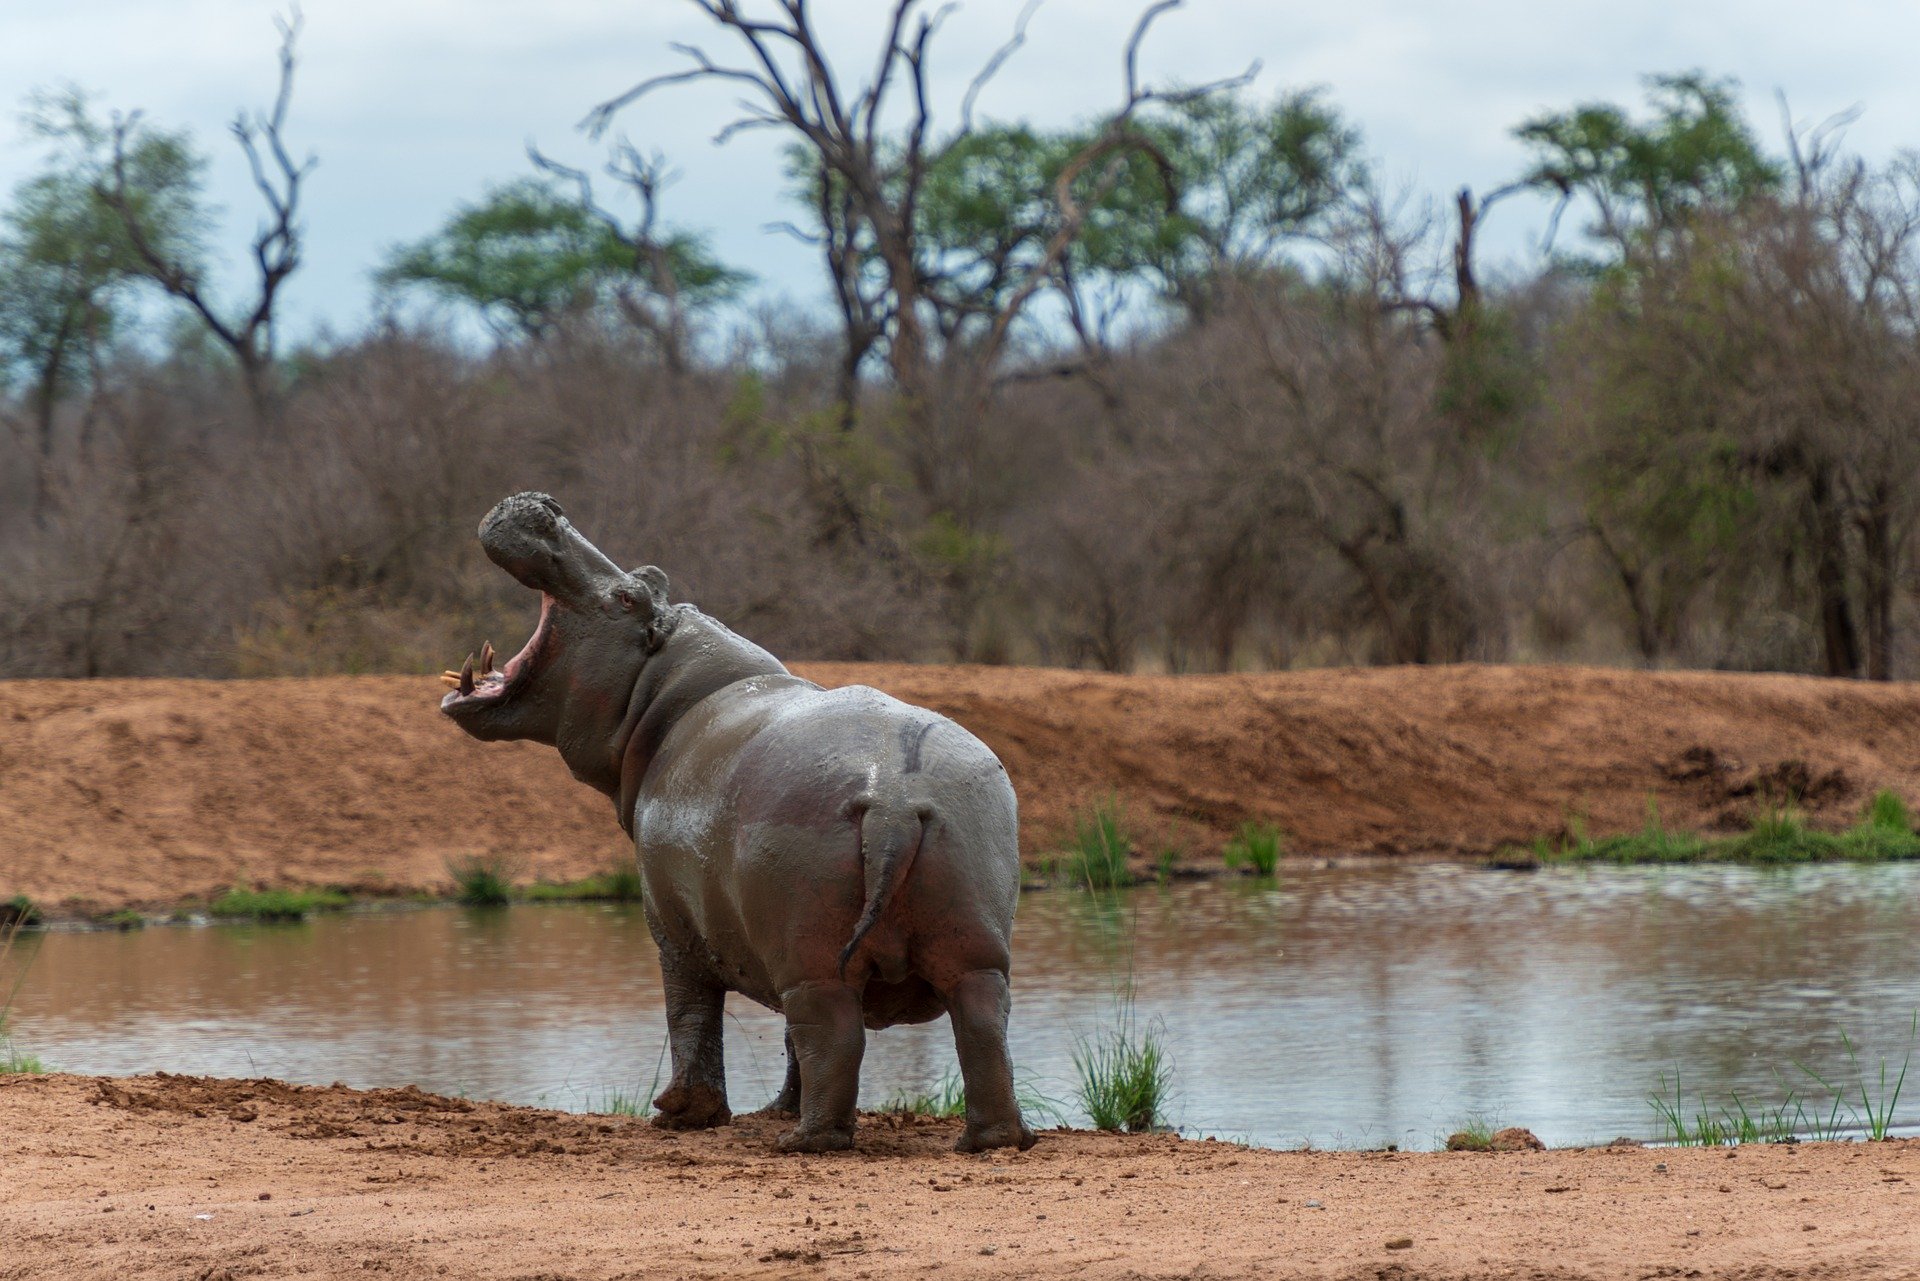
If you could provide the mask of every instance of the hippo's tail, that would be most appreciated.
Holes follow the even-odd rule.
[[[859,822],[865,885],[865,905],[861,918],[838,960],[842,978],[857,948],[877,924],[908,871],[919,850],[931,807],[923,802],[909,806],[875,802],[871,797],[864,797],[849,808]]]

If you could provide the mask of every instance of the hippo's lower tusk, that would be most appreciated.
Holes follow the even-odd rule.
[[[493,671],[495,652],[489,640],[484,642],[480,654],[480,672],[483,676],[489,674]]]
[[[464,696],[472,694],[474,689],[473,657],[470,653],[458,675],[460,693]]]

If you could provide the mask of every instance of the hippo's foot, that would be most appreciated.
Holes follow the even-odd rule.
[[[1031,1148],[1037,1141],[1036,1134],[1022,1122],[977,1127],[969,1125],[955,1143],[955,1152],[971,1153],[1009,1147],[1015,1147],[1023,1151]]]
[[[672,1086],[654,1100],[656,1111],[651,1123],[659,1127],[672,1130],[703,1129],[726,1125],[732,1120],[725,1093],[705,1085]]]
[[[852,1128],[810,1130],[803,1126],[780,1135],[777,1141],[778,1150],[785,1153],[821,1153],[850,1150],[854,1145],[854,1136]]]

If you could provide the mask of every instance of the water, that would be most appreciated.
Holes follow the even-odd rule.
[[[1471,1118],[1526,1125],[1552,1145],[1658,1133],[1646,1095],[1677,1072],[1687,1093],[1777,1102],[1788,1090],[1819,1094],[1797,1064],[1854,1081],[1841,1037],[1851,1035],[1871,1092],[1883,1057],[1898,1071],[1920,995],[1920,865],[1552,870],[1527,875],[1428,865],[1290,871],[1276,884],[1204,883],[1135,890],[1104,902],[1071,890],[1025,895],[1016,932],[1014,1055],[1030,1091],[1070,1101],[1075,1040],[1110,1023],[1130,974],[1137,1019],[1162,1029],[1176,1066],[1172,1121],[1191,1130],[1274,1145],[1426,1147]],[[568,1108],[602,1107],[612,1090],[637,1096],[664,1075],[662,1006],[654,950],[637,910],[607,905],[555,905],[487,912],[450,908],[341,914],[294,926],[221,926],[45,936],[15,1009],[15,1042],[60,1069],[91,1073],[187,1072],[382,1086],[416,1083],[429,1090]],[[955,1066],[945,1022],[872,1034],[863,1073],[864,1103],[932,1085]],[[778,1018],[737,997],[729,1000],[728,1069],[734,1108],[748,1111],[770,1098],[783,1072]],[[1903,1095],[1901,1121],[1920,1123],[1920,1078]]]

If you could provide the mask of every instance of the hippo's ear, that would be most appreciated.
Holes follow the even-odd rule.
[[[631,577],[641,580],[647,585],[658,603],[664,607],[667,600],[669,581],[664,572],[657,566],[647,565],[632,571]]]
[[[678,619],[677,613],[668,606],[668,577],[656,566],[643,566],[625,576],[623,583],[616,590],[616,596],[626,610],[646,620],[645,646],[649,652],[658,649],[673,631]]]

